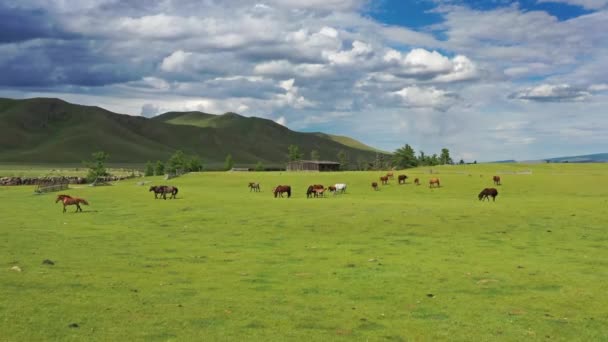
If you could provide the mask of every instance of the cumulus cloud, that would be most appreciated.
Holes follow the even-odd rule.
[[[423,87],[411,86],[392,93],[400,99],[402,105],[415,108],[431,108],[443,111],[446,110],[454,104],[457,97],[457,95],[453,93],[433,87]]]
[[[142,106],[140,114],[141,116],[149,118],[153,117],[157,115],[161,112],[161,108],[155,104],[147,103]]]
[[[286,116],[281,116],[275,120],[275,122],[283,126],[286,126],[287,125],[287,121],[285,117]]]
[[[451,59],[443,55],[436,51],[429,51],[421,48],[417,48],[404,55],[400,52],[392,49],[387,51],[383,58],[385,62],[395,66],[395,72],[404,76],[431,80],[439,82],[447,82],[467,80],[477,77],[477,68],[467,56],[458,55]]]
[[[588,91],[565,84],[559,84],[555,85],[547,84],[542,84],[537,86],[524,89],[511,94],[509,97],[513,99],[527,100],[545,102],[577,101],[583,101],[588,99],[591,95]]]

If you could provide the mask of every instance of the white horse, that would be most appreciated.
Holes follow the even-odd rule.
[[[336,193],[337,192],[345,193],[347,186],[347,185],[343,183],[339,183],[334,185],[336,189]]]

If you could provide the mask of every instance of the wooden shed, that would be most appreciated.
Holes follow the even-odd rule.
[[[340,171],[340,163],[332,161],[317,161],[303,160],[294,161],[288,162],[286,169],[288,171],[310,171],[314,172],[335,171]]]

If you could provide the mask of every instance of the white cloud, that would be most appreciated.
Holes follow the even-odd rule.
[[[415,86],[407,87],[393,93],[394,95],[398,96],[404,106],[418,108],[431,108],[439,110],[446,110],[455,103],[456,95],[447,91],[441,90],[434,87],[429,87],[423,88]]]
[[[558,102],[563,101],[583,101],[588,99],[591,95],[588,91],[565,84],[552,85],[550,84],[542,84],[537,86],[524,89],[511,94],[510,97],[516,99],[538,101]]]
[[[418,48],[412,50],[404,56],[401,52],[392,49],[387,51],[383,58],[385,62],[397,66],[396,73],[409,77],[428,79],[439,82],[446,82],[466,80],[475,78],[478,75],[476,67],[467,56],[458,55],[451,59],[442,55],[438,52]]]
[[[281,116],[275,120],[275,122],[283,126],[287,126],[287,121],[285,117],[286,116]]]
[[[169,72],[180,72],[184,71],[185,65],[189,59],[193,54],[189,52],[186,52],[182,50],[177,50],[170,55],[164,58],[161,64],[161,70]]]

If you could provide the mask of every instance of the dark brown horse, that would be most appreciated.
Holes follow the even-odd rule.
[[[163,199],[167,200],[166,199],[166,196],[167,194],[171,194],[170,199],[176,199],[176,196],[178,192],[178,188],[173,186],[163,186],[163,194],[162,192]]]
[[[335,195],[337,192],[337,190],[336,186],[332,186],[334,185],[330,186],[327,189],[332,193]]]
[[[149,188],[149,192],[154,192],[155,199],[158,199],[158,195],[160,194],[162,198],[162,196],[164,192],[164,185],[160,185],[162,186],[152,186]]]
[[[250,189],[250,193],[251,191],[258,192],[260,191],[260,184],[258,183],[253,182],[249,182],[248,188],[249,187]]]
[[[398,175],[398,184],[405,184],[407,177],[408,179],[407,175]]]
[[[381,183],[381,184],[385,185],[388,184],[389,177],[387,176],[382,176],[380,177]]]
[[[494,185],[501,185],[501,180],[500,176],[495,176],[497,175],[493,176]]]
[[[419,178],[415,178],[414,182],[416,185],[420,185],[420,181]]]
[[[68,195],[62,194],[61,194],[57,196],[55,203],[59,202],[60,200],[63,204],[63,211],[65,214],[66,210],[66,206],[73,205],[77,205],[76,212],[81,211],[82,213],[82,209],[79,204],[81,203],[85,205],[89,205],[89,204],[86,200],[82,198],[72,197]]]
[[[495,199],[498,194],[498,193],[497,189],[493,188],[485,188],[479,193],[478,197],[480,201],[483,200],[488,199],[489,202],[489,197],[492,197],[493,201],[495,201]]]
[[[274,197],[277,198],[278,196],[283,197],[283,193],[287,193],[287,197],[290,198],[291,194],[291,187],[288,185],[280,185],[276,187],[273,190]]]
[[[372,182],[371,184],[372,188],[376,191],[378,190],[378,183],[376,182]]]
[[[440,186],[440,182],[439,178],[431,178],[429,181],[429,188],[437,187],[438,189]]]

